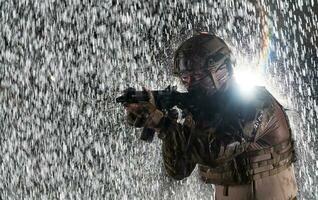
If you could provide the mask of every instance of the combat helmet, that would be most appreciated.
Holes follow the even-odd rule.
[[[183,77],[188,77],[192,76],[193,82],[189,85],[188,90],[194,89],[198,86],[205,87],[209,87],[208,89],[218,90],[222,89],[226,87],[228,81],[231,79],[233,71],[232,68],[232,56],[231,51],[227,44],[223,40],[217,36],[212,34],[202,33],[193,36],[182,43],[175,52],[174,59],[173,74],[183,79]]]

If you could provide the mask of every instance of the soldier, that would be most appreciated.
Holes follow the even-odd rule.
[[[223,40],[214,35],[206,34],[199,34],[187,40],[176,50],[174,58],[174,73],[179,77],[189,93],[199,94],[203,101],[198,100],[198,104],[211,104],[209,112],[202,110],[195,115],[187,110],[182,123],[174,117],[164,113],[156,108],[150,91],[148,91],[151,97],[149,102],[130,104],[126,105],[128,123],[137,127],[143,127],[155,129],[163,143],[162,148],[165,168],[168,174],[175,179],[180,180],[189,176],[197,164],[202,180],[208,183],[215,184],[215,199],[219,200],[224,199],[246,200],[251,199],[276,199],[281,200],[296,199],[297,188],[293,165],[294,151],[290,128],[287,117],[282,107],[272,95],[263,87],[256,87],[254,98],[248,100],[241,97],[233,78],[231,51]]]

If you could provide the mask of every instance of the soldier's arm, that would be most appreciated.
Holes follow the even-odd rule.
[[[176,119],[171,118],[167,116],[164,116],[162,112],[156,109],[148,109],[149,105],[147,104],[141,106],[133,104],[131,104],[127,107],[128,113],[128,122],[135,126],[152,128],[159,132],[159,136],[163,141],[163,148],[162,146],[164,164],[167,171],[170,176],[178,180],[188,177],[191,174],[197,163],[210,166],[212,167],[232,158],[242,152],[245,146],[237,142],[231,143],[224,143],[222,138],[216,137],[214,135],[214,130],[210,134],[202,133],[196,129],[196,125],[190,113],[185,119],[183,124],[177,123]],[[135,106],[138,108],[135,112],[130,112]],[[146,107],[147,112],[144,111]]]
[[[127,115],[127,122],[131,125],[137,127],[141,127],[150,128],[155,130],[160,134],[158,135],[163,141],[163,148],[162,146],[164,164],[167,171],[170,176],[178,180],[180,180],[190,175],[194,168],[196,163],[191,155],[191,140],[190,142],[191,136],[191,130],[193,130],[195,126],[191,116],[186,117],[184,124],[177,123],[177,120],[163,114],[160,110],[156,109],[153,105],[146,102],[144,103],[134,104],[130,104],[126,105]]]
[[[177,123],[175,119],[167,118],[163,119],[164,123],[161,127],[159,131],[159,138],[163,140],[162,147],[163,159],[165,168],[168,174],[175,179],[180,180],[190,175],[195,167],[197,161],[196,160],[191,152],[193,147],[191,144],[193,142],[190,140],[194,140],[192,131],[193,131],[195,124],[191,117],[192,116],[188,116],[183,124]]]
[[[284,111],[282,106],[279,104],[277,100],[268,93],[269,99],[261,113],[262,114],[260,118],[261,118],[258,129],[255,135],[255,139],[253,140],[258,141],[263,143],[261,144],[266,144],[270,146],[279,144],[285,141],[291,140],[291,133],[289,124],[287,116]]]

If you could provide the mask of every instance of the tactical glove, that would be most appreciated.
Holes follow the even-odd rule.
[[[161,111],[156,108],[154,98],[152,92],[144,88],[143,89],[147,91],[150,98],[151,99],[147,102],[143,102],[127,104],[126,103],[125,107],[127,111],[127,120],[128,124],[129,124],[136,127],[157,128],[161,120],[164,115]]]

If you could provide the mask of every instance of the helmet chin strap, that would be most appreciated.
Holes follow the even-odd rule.
[[[209,76],[213,84],[216,89],[216,90],[220,89],[219,84],[217,81],[215,74],[215,73],[212,72],[212,70],[209,70]]]

